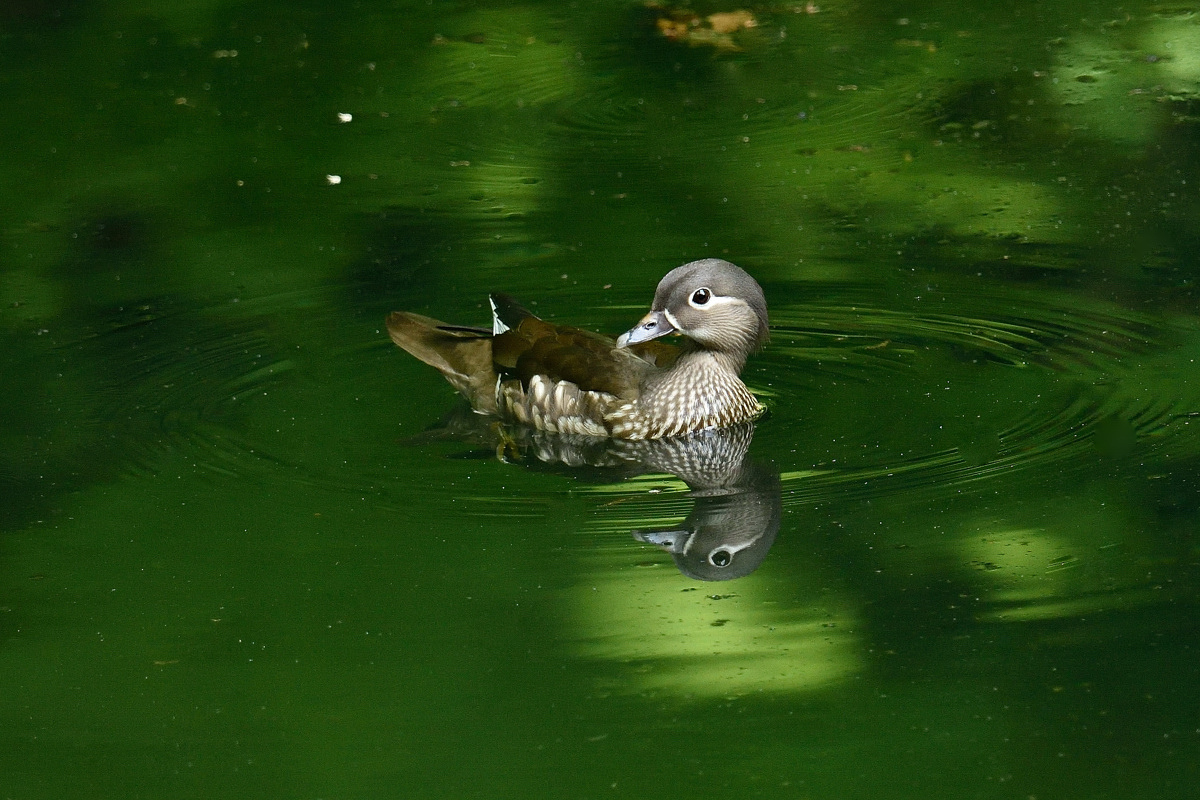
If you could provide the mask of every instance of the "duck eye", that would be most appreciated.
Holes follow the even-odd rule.
[[[691,304],[697,306],[702,306],[707,304],[711,297],[711,291],[707,288],[701,288],[696,290],[691,297]]]

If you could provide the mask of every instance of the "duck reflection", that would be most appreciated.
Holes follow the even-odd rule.
[[[529,467],[568,473],[586,480],[607,482],[649,474],[671,473],[687,485],[693,504],[691,512],[678,525],[632,530],[633,539],[656,546],[670,554],[681,574],[696,580],[715,581],[729,580],[746,576],[762,565],[775,540],[781,523],[782,503],[779,470],[747,456],[755,429],[753,422],[671,438],[639,441],[547,433],[524,427],[510,427],[490,422],[467,410],[446,417],[438,426],[422,435],[418,441],[434,438],[470,439],[489,446],[504,461],[518,461]]]
[[[779,472],[761,463],[745,458],[731,481],[717,485],[705,485],[680,476],[689,486],[694,503],[693,510],[680,526],[632,531],[635,539],[658,546],[671,554],[679,571],[692,579],[713,581],[739,578],[749,574],[760,566],[774,542],[781,523],[781,494]]]

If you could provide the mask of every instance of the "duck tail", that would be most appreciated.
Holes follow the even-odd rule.
[[[523,320],[537,317],[509,295],[499,292],[494,292],[489,295],[489,300],[493,316],[493,335],[499,335],[519,326]]]
[[[393,312],[387,317],[386,326],[393,342],[416,358],[440,371],[451,385],[466,397],[478,413],[493,414],[497,411],[495,391],[497,375],[493,366],[491,333],[485,330],[446,324],[434,319],[410,312]]]

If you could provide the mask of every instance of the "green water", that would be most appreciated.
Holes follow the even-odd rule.
[[[705,17],[737,6],[655,7],[632,3],[47,3],[25,0],[0,8],[0,353],[0,797],[401,797],[1192,798],[1199,778],[1200,350],[1196,281],[1200,274],[1200,7],[1149,4],[804,4],[745,6],[755,25],[723,33]],[[632,532],[678,526],[704,502],[676,475],[503,462],[485,442],[423,433],[457,402],[442,378],[389,343],[382,319],[396,308],[486,325],[486,292],[503,288],[551,319],[618,334],[644,314],[660,276],[680,262],[728,257],[760,279],[771,307],[772,339],[743,375],[771,408],[749,446],[765,504],[782,517],[760,567],[732,582],[696,582]]]

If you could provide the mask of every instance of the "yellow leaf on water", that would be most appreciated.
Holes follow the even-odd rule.
[[[744,29],[757,26],[757,21],[751,12],[743,9],[733,11],[710,14],[707,19],[713,31],[718,34],[728,34]]]

